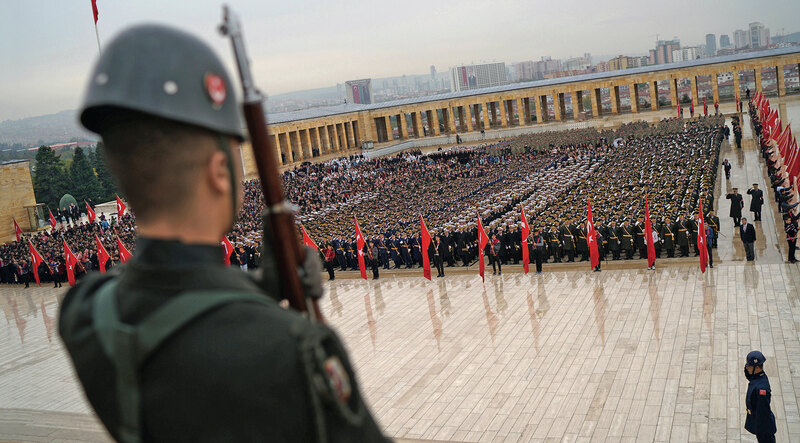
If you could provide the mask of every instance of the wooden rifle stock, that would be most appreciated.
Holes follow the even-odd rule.
[[[222,33],[231,37],[234,52],[244,92],[243,111],[248,130],[265,202],[265,217],[269,217],[270,231],[263,234],[270,237],[283,297],[287,299],[291,307],[301,312],[308,312],[312,320],[323,320],[316,300],[309,299],[305,296],[297,268],[303,264],[305,254],[300,245],[291,206],[286,200],[279,173],[275,146],[270,136],[262,103],[264,97],[255,89],[250,71],[249,64],[244,48],[240,25],[237,18],[224,6],[223,23],[220,28]]]

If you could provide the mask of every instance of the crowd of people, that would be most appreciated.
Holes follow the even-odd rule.
[[[284,173],[282,178],[288,199],[297,207],[296,221],[324,251],[330,246],[333,252],[322,256],[331,268],[358,269],[354,227],[355,218],[374,249],[364,248],[376,268],[421,266],[420,216],[424,219],[435,241],[430,251],[432,263],[437,256],[445,266],[468,265],[478,260],[477,220],[479,216],[492,242],[485,253],[498,265],[521,260],[520,208],[526,210],[531,228],[530,244],[535,246],[534,235],[542,236],[538,247],[531,246],[532,257],[556,261],[588,260],[585,227],[587,202],[591,200],[602,253],[614,259],[628,259],[644,255],[644,199],[647,194],[659,256],[664,250],[668,256],[689,254],[699,195],[703,195],[706,211],[713,210],[713,192],[725,119],[719,115],[688,120],[669,118],[652,125],[645,122],[626,123],[615,130],[579,129],[526,134],[487,145],[459,146],[425,154],[417,150],[369,160],[359,154],[314,164],[308,163]],[[30,257],[26,239],[30,238],[49,267],[39,274],[43,280],[64,280],[59,275],[64,239],[79,257],[79,274],[98,268],[94,234],[102,240],[115,263],[119,263],[116,235],[133,251],[135,220],[132,214],[88,224],[74,207],[57,216],[61,222],[53,231],[25,236],[26,240],[0,246],[3,282],[30,281]],[[229,261],[245,270],[259,267],[261,260],[263,198],[258,180],[244,181],[244,203],[236,223],[228,237],[235,249]],[[711,226],[720,226],[710,211]]]

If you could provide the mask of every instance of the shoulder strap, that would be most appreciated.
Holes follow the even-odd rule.
[[[216,291],[199,291],[180,293],[137,325],[124,324],[120,319],[116,304],[115,296],[118,280],[113,280],[100,287],[96,295],[93,307],[94,329],[105,353],[115,366],[117,396],[120,414],[120,427],[117,432],[120,440],[126,443],[134,443],[142,441],[141,404],[141,390],[139,384],[139,370],[146,359],[155,352],[164,341],[194,319],[211,310],[232,302],[251,302],[264,304],[269,303],[265,297],[253,294],[232,292],[227,294]]]

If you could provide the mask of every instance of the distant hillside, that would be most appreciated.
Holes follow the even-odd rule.
[[[79,126],[75,110],[66,110],[55,114],[39,116],[16,120],[8,120],[0,122],[0,143],[11,144],[21,144],[27,146],[38,146],[44,144],[48,144],[84,140],[97,140],[97,137]]]

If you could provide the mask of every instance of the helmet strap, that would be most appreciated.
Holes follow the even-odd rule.
[[[225,154],[227,166],[230,175],[231,187],[231,200],[232,224],[236,222],[238,217],[236,209],[236,198],[238,186],[234,169],[233,160],[230,144],[227,138],[221,134],[217,134],[217,144],[219,149]]]

